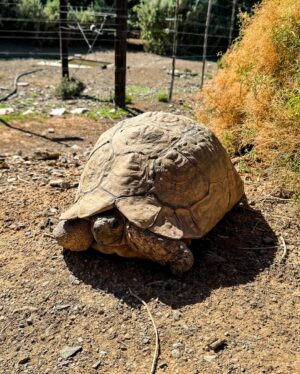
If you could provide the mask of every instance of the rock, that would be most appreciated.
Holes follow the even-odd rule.
[[[6,108],[0,108],[0,115],[5,115],[10,114],[14,112],[14,109],[10,107]]]
[[[90,110],[87,108],[75,108],[71,110],[70,113],[75,114],[82,114],[87,112]]]
[[[214,351],[217,352],[221,350],[227,346],[227,340],[225,339],[218,339],[208,344],[208,347]]]
[[[61,361],[58,365],[58,367],[68,366],[70,363],[68,360],[65,360]]]
[[[68,304],[59,304],[61,305],[56,305],[55,308],[57,310],[62,310],[70,308],[70,305]]]
[[[41,229],[45,229],[45,228],[53,226],[56,223],[50,218],[46,218],[40,226]]]
[[[80,150],[80,146],[79,146],[75,144],[71,146],[72,151],[77,152]]]
[[[65,346],[60,352],[60,356],[64,359],[66,359],[75,355],[82,350],[82,346]]]
[[[218,355],[205,355],[204,354],[203,359],[208,362],[212,362],[217,356]]]
[[[18,363],[21,364],[25,364],[29,362],[30,361],[30,357],[29,356],[25,356],[21,358]]]
[[[49,116],[63,116],[61,115],[65,114],[66,110],[65,108],[54,108],[56,109],[52,109],[49,114],[51,115]]]
[[[71,284],[78,285],[80,284],[80,282],[72,273],[69,277],[69,282],[70,280]]]
[[[173,348],[176,349],[182,348],[183,347],[183,343],[179,342],[177,342],[173,344]]]
[[[97,369],[101,364],[101,360],[99,360],[95,362],[92,366],[93,369]]]
[[[48,128],[47,132],[50,133],[55,133],[55,129],[51,128]]]
[[[19,163],[23,161],[23,160],[22,156],[15,154],[17,155],[13,155],[11,158],[12,162],[17,163]]]
[[[27,109],[29,110],[24,111],[22,114],[26,116],[27,115],[34,114],[34,111],[31,109]]]
[[[35,151],[34,154],[34,158],[38,160],[57,160],[59,158],[60,154],[56,152],[51,152],[46,150],[44,151]]]
[[[59,179],[57,180],[50,180],[49,185],[52,187],[56,187],[66,189],[70,188],[70,183],[68,181],[64,181],[64,180]]]
[[[174,320],[178,321],[180,319],[181,315],[180,311],[176,310],[173,311],[173,316]]]
[[[180,358],[181,356],[181,352],[177,349],[173,349],[171,352],[171,356],[174,358]]]

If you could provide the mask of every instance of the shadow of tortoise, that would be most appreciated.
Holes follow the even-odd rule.
[[[156,298],[173,308],[199,303],[209,296],[214,289],[235,286],[253,281],[258,274],[270,266],[273,262],[278,245],[276,237],[260,211],[251,209],[246,203],[240,203],[226,215],[212,231],[202,239],[193,241],[191,247],[195,257],[194,267],[188,272],[177,276],[171,274],[168,268],[150,261],[123,258],[113,255],[105,255],[93,250],[77,253],[64,250],[64,259],[69,269],[74,276],[83,282],[90,285],[95,289],[111,294],[132,306],[136,306],[136,300],[130,295],[129,288],[146,301]]]

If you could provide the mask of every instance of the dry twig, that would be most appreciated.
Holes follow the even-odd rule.
[[[284,258],[285,258],[287,253],[287,249],[285,241],[282,235],[281,234],[280,238],[282,242],[283,249],[283,253],[281,258],[280,261],[281,262],[282,262]]]
[[[152,322],[153,328],[154,326],[155,336],[155,352],[153,358],[151,370],[150,374],[155,374],[156,370],[157,363],[159,355],[160,348],[159,337],[157,329],[156,324],[149,308],[146,302],[143,300],[138,296],[132,292],[130,288],[129,289],[130,294],[141,302],[146,308],[149,316]]]
[[[18,175],[17,178],[18,180],[26,183],[30,183],[30,181],[28,181],[22,178]]]
[[[7,323],[2,329],[0,332],[0,335],[3,333],[10,324],[11,323]]]

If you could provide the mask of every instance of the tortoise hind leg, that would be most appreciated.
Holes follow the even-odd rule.
[[[147,230],[143,230],[129,223],[126,226],[126,233],[128,245],[137,253],[137,257],[142,258],[150,259],[163,264],[170,263],[170,268],[173,273],[180,273],[188,271],[193,266],[194,260],[193,254],[184,242],[179,240],[175,240],[157,236],[157,235]]]

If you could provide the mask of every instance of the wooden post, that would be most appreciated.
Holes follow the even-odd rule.
[[[170,86],[168,100],[168,102],[171,102],[172,98],[174,82],[175,75],[175,71],[176,59],[177,50],[178,22],[179,4],[179,0],[176,0],[175,16],[174,25],[173,45],[172,56],[172,72]]]
[[[60,54],[62,66],[62,77],[66,77],[69,78],[68,57],[68,45],[66,28],[67,26],[67,10],[68,0],[60,0],[60,17],[59,22],[60,28],[59,32],[60,38]]]
[[[206,59],[207,47],[208,31],[209,27],[210,19],[211,12],[212,0],[208,0],[208,4],[206,21],[205,30],[204,40],[203,49],[202,68],[201,79],[200,88],[204,87],[203,86],[205,69]]]
[[[125,102],[126,90],[126,62],[127,40],[127,20],[128,4],[128,0],[116,0],[116,27],[115,50],[115,104],[121,108],[125,108],[126,104]]]
[[[233,0],[232,8],[231,21],[229,36],[228,43],[228,49],[231,45],[232,41],[232,37],[234,25],[235,12],[236,8],[236,4],[237,0]]]

